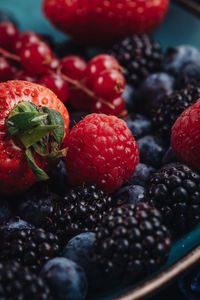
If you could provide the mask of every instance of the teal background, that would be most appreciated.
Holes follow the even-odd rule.
[[[168,46],[184,44],[191,44],[200,49],[200,20],[193,16],[176,5],[172,4],[165,20],[155,34],[155,38],[160,41],[165,50]],[[62,41],[67,37],[53,28],[43,16],[41,10],[41,0],[0,0],[0,9],[4,9],[12,13],[19,23],[20,30],[33,30],[42,33],[50,34],[54,37],[56,41]],[[173,244],[173,247],[167,264],[161,269],[163,269],[175,262],[186,254],[200,242],[200,226]],[[119,288],[115,291],[111,291],[105,294],[95,296],[95,300],[110,300],[133,288],[135,285],[124,288]],[[94,299],[93,295],[90,299]]]

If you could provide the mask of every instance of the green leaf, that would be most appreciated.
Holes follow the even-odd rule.
[[[65,136],[65,126],[63,118],[61,114],[57,111],[56,110],[45,107],[43,107],[43,111],[46,113],[48,113],[48,117],[47,118],[49,125],[54,125],[56,124],[60,126],[57,129],[53,130],[53,134],[54,138],[59,145],[61,145],[63,140]]]
[[[25,147],[28,148],[39,141],[46,135],[53,131],[54,129],[58,128],[58,125],[40,125],[42,126],[38,126],[22,134],[19,134],[18,136]],[[47,145],[46,146],[47,148]]]
[[[68,148],[66,148],[56,151],[50,153],[46,151],[48,150],[40,143],[37,143],[33,145],[33,147],[36,153],[37,152],[40,156],[44,157],[49,158],[56,160],[61,158],[65,158],[66,157]]]
[[[22,113],[18,113],[10,117],[6,120],[6,126],[10,134],[10,135],[14,136],[21,132],[22,131],[26,131],[33,128],[34,127],[41,124],[41,122],[47,118],[47,114],[43,113],[35,112],[20,112]]]
[[[37,181],[41,181],[48,180],[49,178],[49,177],[44,170],[43,170],[36,165],[33,154],[32,150],[29,148],[27,148],[25,154],[26,152],[26,156],[28,164],[34,176],[37,180]]]

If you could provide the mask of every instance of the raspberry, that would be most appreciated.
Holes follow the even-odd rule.
[[[102,114],[95,114],[95,113],[87,116],[75,126],[73,127],[67,140],[68,151],[66,161],[68,172],[68,178],[71,185],[80,185],[84,183],[89,184],[94,184],[101,188],[105,191],[110,193],[117,189],[125,182],[126,182],[133,173],[139,161],[139,150],[131,132],[124,121],[114,116],[109,116]]]
[[[177,120],[172,128],[171,143],[174,153],[177,157],[179,159],[183,162],[187,164],[195,169],[200,170],[200,137],[200,99],[195,104],[183,112]]]

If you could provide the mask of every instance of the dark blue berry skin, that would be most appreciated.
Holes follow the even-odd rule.
[[[125,102],[126,108],[129,112],[135,111],[134,110],[134,109],[136,106],[136,97],[135,88],[130,85],[131,84],[126,84],[125,89],[122,95],[123,98]]]
[[[70,115],[70,123],[69,128],[70,130],[80,121],[88,114],[86,112],[76,111],[77,112],[72,112]]]
[[[158,73],[155,73],[148,76],[142,83],[139,88],[138,93],[138,110],[142,112],[143,112],[149,116],[152,116],[154,111],[159,107],[165,97],[171,94],[174,89],[175,83],[175,78],[170,75],[166,73],[162,72]]]
[[[7,231],[10,231],[18,229],[23,230],[33,229],[35,228],[34,225],[31,224],[21,219],[19,218],[21,217],[13,217],[15,218],[11,219],[6,223],[0,227],[0,231],[2,228],[3,230],[7,229]]]
[[[12,212],[8,201],[1,199],[0,200],[0,224],[4,223],[6,221],[12,216]]]
[[[167,149],[167,147],[163,140],[161,140],[161,139],[151,135],[149,135],[144,137],[143,137],[137,141],[138,147],[139,147],[140,157],[140,162],[143,163],[147,164],[156,168],[160,166],[162,159],[163,156]]]
[[[122,205],[127,203],[134,204],[135,204],[141,201],[144,201],[145,197],[145,189],[143,186],[135,185],[128,185],[121,188],[113,195],[114,199],[116,199],[117,203]]]
[[[86,232],[88,233],[83,233],[76,236],[69,241],[67,245],[64,249],[62,255],[63,256],[71,260],[76,262],[78,264],[83,267],[87,276],[90,289],[96,290],[97,289],[102,288],[101,282],[103,283],[105,276],[101,267],[97,262],[94,257],[93,252],[94,254],[95,240],[95,234],[91,232]]]
[[[129,180],[131,184],[136,185],[142,186],[145,187],[148,180],[152,173],[153,173],[157,170],[151,166],[141,163],[139,163],[136,167],[135,171],[132,176],[131,176]]]
[[[0,11],[0,23],[3,22],[11,22],[15,24],[17,24],[16,20],[15,19],[12,15],[12,14],[9,13],[5,11],[1,10]]]
[[[152,131],[152,124],[151,120],[150,120],[146,117],[140,114],[131,114],[130,117],[130,119],[126,120],[126,123],[128,127],[131,131],[133,135],[136,140],[142,137],[143,136],[150,134]]]
[[[50,190],[54,193],[56,193],[60,195],[64,195],[69,189],[69,187],[67,181],[67,172],[66,165],[64,160],[60,160],[58,164],[51,174],[51,178],[48,184]]]
[[[82,57],[87,60],[89,55],[86,48],[85,47],[78,44],[72,40],[66,40],[66,41],[59,43],[56,44],[54,48],[54,53],[55,53],[57,57],[62,58],[68,55],[77,55]]]
[[[164,165],[174,162],[177,162],[178,160],[174,154],[172,149],[171,147],[171,145],[165,153],[162,159],[161,164]]]
[[[178,89],[187,88],[188,84],[196,84],[200,83],[200,62],[196,62],[198,63],[189,63],[185,65],[182,69],[182,70],[179,75],[178,80]]]
[[[200,61],[200,52],[195,48],[191,46],[183,45],[182,46],[174,47],[168,49],[164,57],[163,62],[163,67],[164,71],[165,71],[176,76],[179,75],[179,74],[184,66],[185,65],[189,63],[199,63]]]
[[[86,298],[88,285],[86,276],[84,271],[82,267],[77,264],[73,261],[63,257],[58,257],[48,261],[44,266],[40,274],[48,284],[56,300],[83,300]]]

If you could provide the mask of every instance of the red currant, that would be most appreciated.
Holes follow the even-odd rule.
[[[49,69],[47,68],[51,65],[53,56],[52,52],[50,48],[46,43],[42,42],[38,42],[36,43],[32,43],[27,45],[21,49],[20,58],[21,58],[21,62],[24,68],[28,71],[35,74],[40,74],[44,73]]]
[[[101,54],[94,57],[89,63],[87,69],[87,76],[88,86],[91,88],[93,88],[94,84],[95,81],[101,72],[105,70],[112,69],[120,70],[121,69],[121,65],[120,67],[119,63],[113,56],[105,54]]]
[[[31,43],[36,43],[40,41],[42,41],[41,40],[40,36],[36,33],[32,31],[24,31],[26,32],[22,32],[15,41],[13,47],[15,53],[20,54],[22,48],[28,44]]]
[[[120,71],[113,69],[109,70],[104,70],[96,80],[94,84],[94,91],[98,97],[109,100],[117,97],[121,96],[125,88],[125,79],[123,75]]]
[[[71,78],[75,80],[82,80],[86,75],[87,64],[85,60],[78,56],[65,56],[61,61],[61,69],[62,73]]]
[[[11,80],[12,74],[12,70],[10,62],[4,57],[0,57],[0,82],[9,80],[10,78]]]
[[[117,97],[119,98],[113,99],[110,101],[108,102],[114,106],[114,108],[112,108],[105,104],[100,102],[99,100],[94,100],[92,103],[91,108],[91,112],[96,113],[103,113],[109,115],[113,115],[118,117],[123,115],[126,109],[125,108],[125,103],[123,98],[121,97]]]
[[[18,36],[19,32],[18,29],[13,23],[9,22],[3,22],[1,23],[0,24],[0,47],[1,47],[7,50],[12,51],[13,49],[13,45]]]
[[[17,80],[22,80],[31,82],[36,83],[38,80],[37,76],[34,73],[34,75],[27,72],[28,71],[23,70],[19,70],[14,76],[14,79]]]
[[[59,75],[55,74],[48,74],[43,76],[39,79],[38,83],[47,87],[52,90],[63,103],[66,103],[69,97],[69,89],[68,85]]]
[[[74,109],[87,112],[90,111],[90,110],[92,99],[85,94],[85,93],[78,89],[70,89],[70,96],[69,100],[71,105]]]

